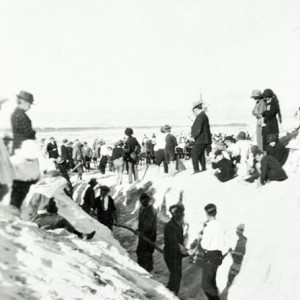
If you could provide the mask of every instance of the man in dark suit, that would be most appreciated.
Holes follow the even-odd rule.
[[[57,145],[53,137],[52,138],[51,136],[50,141],[47,146],[47,150],[49,157],[49,158],[53,158],[55,159],[59,156],[58,154],[58,150]]]
[[[201,99],[193,103],[193,112],[196,118],[191,129],[191,141],[195,142],[193,147],[191,151],[192,163],[193,163],[194,173],[200,173],[199,166],[199,160],[201,167],[201,171],[206,171],[205,150],[209,153],[211,150],[211,134],[210,129],[209,120],[203,108],[203,103]]]
[[[71,163],[70,165],[72,158],[71,159],[70,154],[67,148],[68,139],[67,141],[67,139],[63,139],[62,142],[63,144],[61,146],[61,158],[62,158],[64,162],[64,166],[68,169],[72,168],[71,167]]]

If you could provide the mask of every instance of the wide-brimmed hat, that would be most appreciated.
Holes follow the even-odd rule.
[[[243,233],[245,228],[245,224],[239,224],[236,229],[237,232]]]
[[[110,190],[111,189],[107,186],[105,185],[101,185],[103,186],[100,186],[100,188],[102,191],[106,191],[109,192]]]
[[[162,128],[164,128],[164,132],[170,132],[171,130],[171,126],[170,125],[166,125]]]
[[[96,179],[97,178],[91,178],[89,182],[90,185],[97,185],[98,183]]]
[[[178,204],[170,206],[169,210],[172,215],[178,215],[183,213],[185,209],[183,205]]]
[[[34,99],[32,94],[26,91],[20,91],[18,95],[16,95],[17,97],[18,98],[23,100],[31,104],[33,104]]]
[[[274,96],[274,92],[270,89],[265,89],[262,95],[263,98],[272,98]]]
[[[133,132],[132,128],[126,128],[124,133],[126,134],[124,135],[131,136],[133,135]]]
[[[239,132],[239,134],[237,135],[237,139],[240,140],[245,140],[246,138],[246,133],[243,131]]]
[[[20,149],[15,150],[17,156],[19,156],[25,159],[32,160],[36,159],[38,158],[40,154],[40,150],[38,145],[35,140],[27,140],[23,141]]]
[[[192,109],[193,109],[197,106],[204,103],[203,102],[202,94],[200,94],[200,98],[199,99],[192,102]]]
[[[259,90],[253,90],[252,93],[251,98],[262,98],[262,92]]]

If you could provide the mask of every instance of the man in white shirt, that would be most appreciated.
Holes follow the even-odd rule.
[[[225,241],[225,236],[224,231],[220,223],[216,218],[217,210],[216,206],[213,204],[209,204],[204,207],[207,215],[207,221],[205,226],[203,232],[201,243],[202,248],[205,250],[204,258],[204,263],[202,277],[202,288],[206,295],[209,300],[216,300],[220,299],[218,295],[218,291],[216,283],[216,275],[218,267],[221,265],[223,257],[222,251],[224,251]]]

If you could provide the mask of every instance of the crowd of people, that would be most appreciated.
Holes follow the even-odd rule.
[[[165,172],[173,176],[178,172],[178,158],[190,158],[194,174],[207,171],[208,162],[215,171],[214,175],[222,183],[237,177],[250,183],[256,181],[263,185],[270,181],[282,181],[288,178],[283,168],[289,156],[289,149],[279,141],[279,124],[282,120],[278,98],[271,89],[262,91],[254,90],[251,97],[256,101],[252,114],[257,118],[256,137],[256,145],[251,140],[248,133],[241,131],[237,136],[218,134],[211,134],[207,108],[201,99],[193,103],[192,108],[195,118],[189,135],[173,136],[171,125],[162,126],[159,133],[149,138],[145,135],[141,143],[136,139],[132,128],[126,128],[124,132],[126,137],[117,141],[113,147],[108,147],[103,139],[96,140],[92,146],[79,140],[71,141],[63,139],[60,148],[52,136],[47,144],[44,139],[39,143],[35,142],[36,134],[30,119],[26,113],[34,102],[34,95],[22,90],[17,96],[17,105],[11,117],[13,135],[11,153],[9,154],[9,139],[4,141],[0,138],[0,162],[1,166],[0,179],[0,200],[11,190],[10,204],[21,210],[21,219],[33,221],[44,230],[63,228],[83,239],[92,239],[96,231],[85,233],[80,232],[59,214],[56,201],[61,196],[72,198],[72,185],[69,174],[76,171],[80,181],[84,172],[90,172],[92,163],[104,175],[107,168],[116,172],[116,184],[122,184],[124,169],[128,175],[128,182],[131,183],[139,179],[138,166],[141,160],[145,160],[147,164],[155,163],[159,175],[161,163]],[[170,273],[168,288],[177,295],[179,290],[182,273],[182,259],[187,256],[191,256],[201,248],[204,253],[204,263],[202,279],[202,288],[209,299],[219,299],[216,283],[216,272],[224,257],[224,238],[222,226],[216,219],[217,209],[213,203],[204,207],[207,215],[207,220],[195,248],[186,249],[184,245],[184,206],[180,203],[170,207],[171,219],[166,225],[164,231],[164,258]],[[151,197],[144,192],[140,197],[140,209],[138,215],[138,226],[136,233],[139,237],[136,253],[138,263],[149,272],[153,270],[153,255],[156,238],[156,224],[157,214],[151,203]],[[118,219],[114,199],[109,195],[110,187],[100,184],[92,177],[84,194],[81,208],[111,230]],[[241,264],[245,250],[246,239],[243,235],[244,225],[240,225],[237,230],[239,241],[235,250],[230,251],[237,265]],[[237,273],[238,266],[234,265],[231,270],[228,281],[230,285]],[[290,149],[299,151],[300,147],[296,148],[291,140]],[[1,99],[0,108],[5,101]],[[41,155],[45,159],[42,164]]]

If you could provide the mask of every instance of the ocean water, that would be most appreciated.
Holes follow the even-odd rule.
[[[126,127],[131,127],[134,131],[134,135],[141,141],[144,135],[150,137],[154,134],[159,133],[161,127],[166,124],[172,126],[172,133],[175,135],[183,134],[188,135],[193,122],[193,116],[191,110],[177,109],[154,109],[152,110],[139,108],[132,110],[117,110],[116,108],[106,109],[97,108],[83,111],[64,111],[60,110],[52,111],[45,108],[37,110],[33,107],[28,113],[32,121],[33,127],[37,130],[37,139],[55,137],[59,144],[64,138],[71,140],[78,139],[83,142],[86,141],[91,145],[96,138],[103,138],[110,145],[123,138]],[[210,120],[211,128],[212,133],[223,133],[236,135],[241,131],[247,131],[253,136],[255,132],[255,120],[249,111],[233,112],[229,112],[221,108],[207,111]],[[1,114],[0,125],[1,134],[7,134],[11,135],[11,131],[9,117],[12,111],[6,111]],[[295,127],[297,122],[291,118],[285,118],[286,129],[288,128]]]

